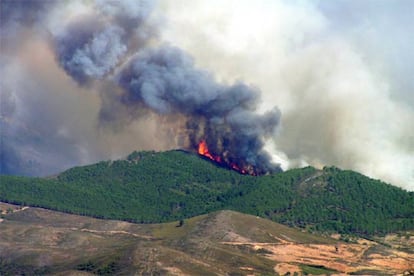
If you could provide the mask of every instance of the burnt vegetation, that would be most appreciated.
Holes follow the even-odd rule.
[[[71,213],[109,219],[118,219],[141,223],[152,223],[179,220],[218,210],[230,209],[267,218],[291,226],[305,228],[310,231],[350,233],[368,235],[386,233],[414,228],[414,193],[369,178],[355,172],[329,167],[320,170],[310,167],[257,177],[240,174],[232,170],[225,169],[196,155],[181,151],[158,152],[134,152],[125,160],[101,162],[93,165],[72,168],[53,178],[34,178],[11,176],[0,176],[0,201],[46,208]]]

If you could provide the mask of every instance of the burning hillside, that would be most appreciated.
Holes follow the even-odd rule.
[[[242,174],[245,174],[256,175],[256,173],[254,170],[254,168],[250,169],[252,167],[239,167],[236,163],[232,162],[225,161],[225,159],[218,155],[213,154],[209,152],[208,146],[205,140],[203,140],[199,143],[198,150],[198,154],[208,158],[220,164],[220,165],[224,165]]]
[[[192,56],[184,50],[167,44],[158,40],[157,31],[158,26],[149,19],[155,4],[153,0],[133,2],[127,1],[97,1],[80,17],[70,17],[61,24],[60,28],[54,28],[47,32],[49,45],[61,70],[82,88],[94,87],[101,90],[98,94],[102,99],[99,116],[99,126],[114,125],[118,128],[126,123],[137,121],[150,114],[154,114],[158,123],[174,129],[172,133],[175,142],[178,132],[182,137],[182,141],[173,146],[188,150],[195,151],[216,162],[244,174],[257,175],[280,171],[279,165],[272,163],[270,155],[264,150],[264,141],[273,137],[280,120],[280,113],[277,107],[259,114],[260,92],[257,88],[239,81],[232,83],[221,83],[216,80],[213,73],[196,67]],[[177,126],[162,119],[180,117],[182,124]],[[65,137],[66,132],[63,128],[61,137]],[[156,135],[165,136],[164,140],[170,139],[169,135]]]
[[[156,49],[146,49],[141,51],[130,60],[128,65],[120,71],[117,81],[123,89],[122,104],[129,108],[137,108],[154,112],[161,116],[169,116],[180,115],[186,122],[183,127],[187,143],[180,146],[186,149],[204,152],[206,157],[243,173],[254,174],[262,174],[280,170],[279,166],[271,162],[271,158],[263,149],[265,139],[273,135],[279,123],[280,115],[279,109],[275,108],[263,114],[257,114],[259,91],[255,88],[242,83],[227,85],[218,83],[208,72],[195,68],[192,57],[176,47],[162,46]]]
[[[205,140],[203,140],[199,143],[198,148],[198,154],[207,158],[215,162],[224,167],[226,167],[234,170],[242,174],[254,175],[255,176],[259,174],[261,172],[258,172],[256,168],[249,164],[243,164],[243,162],[237,162],[237,160],[232,160],[228,158],[229,154],[226,151],[221,154],[223,155],[218,155],[215,153],[210,152],[210,151],[207,144]]]

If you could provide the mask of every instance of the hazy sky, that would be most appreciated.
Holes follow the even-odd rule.
[[[268,150],[284,169],[308,164],[319,167],[331,165],[354,170],[414,191],[414,54],[411,48],[414,43],[414,25],[411,21],[414,13],[414,2],[410,0],[296,1],[201,0],[197,1],[162,0],[158,1],[13,1],[1,0],[0,98],[1,156],[1,170],[6,173],[36,175],[52,174],[74,165],[86,164],[102,159],[119,158],[134,150],[163,150],[180,146],[180,120],[167,115],[144,112],[139,106],[125,105],[117,79],[132,58],[156,47],[174,46],[192,57],[198,70],[205,71],[218,82],[227,85],[239,81],[261,91],[259,113],[277,107],[281,114],[280,121],[275,133],[266,140]]]

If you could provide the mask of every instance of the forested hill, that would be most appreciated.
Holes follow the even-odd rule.
[[[236,172],[219,167],[200,156],[182,151],[169,151],[167,152],[134,152],[125,160],[101,162],[93,165],[73,168],[64,172],[53,178],[34,178],[10,176],[0,176],[0,201],[42,207],[76,214],[146,223],[171,221],[223,209],[230,209],[263,217],[292,226],[307,228],[311,230],[366,234],[383,233],[401,230],[414,229],[414,193],[374,180],[352,171],[341,170],[333,167],[317,170],[311,167],[290,170],[282,173],[257,177],[241,175]]]

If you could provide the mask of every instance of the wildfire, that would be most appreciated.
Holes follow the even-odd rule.
[[[208,149],[207,142],[206,144],[205,140],[203,140],[199,143],[198,152],[199,154],[207,157],[213,160],[214,160],[213,156],[210,153]]]
[[[199,154],[208,158],[214,161],[220,163],[218,164],[224,165],[233,169],[243,174],[248,174],[255,175],[255,173],[250,173],[246,170],[242,168],[240,168],[237,164],[233,163],[228,163],[223,161],[223,160],[220,156],[216,156],[211,153],[208,148],[208,146],[205,140],[203,140],[199,143],[198,148],[198,154]]]
[[[199,144],[198,148],[198,152],[199,154],[204,156],[214,161],[221,163],[222,161],[220,156],[213,156],[209,151],[207,144],[205,140],[202,140]]]

